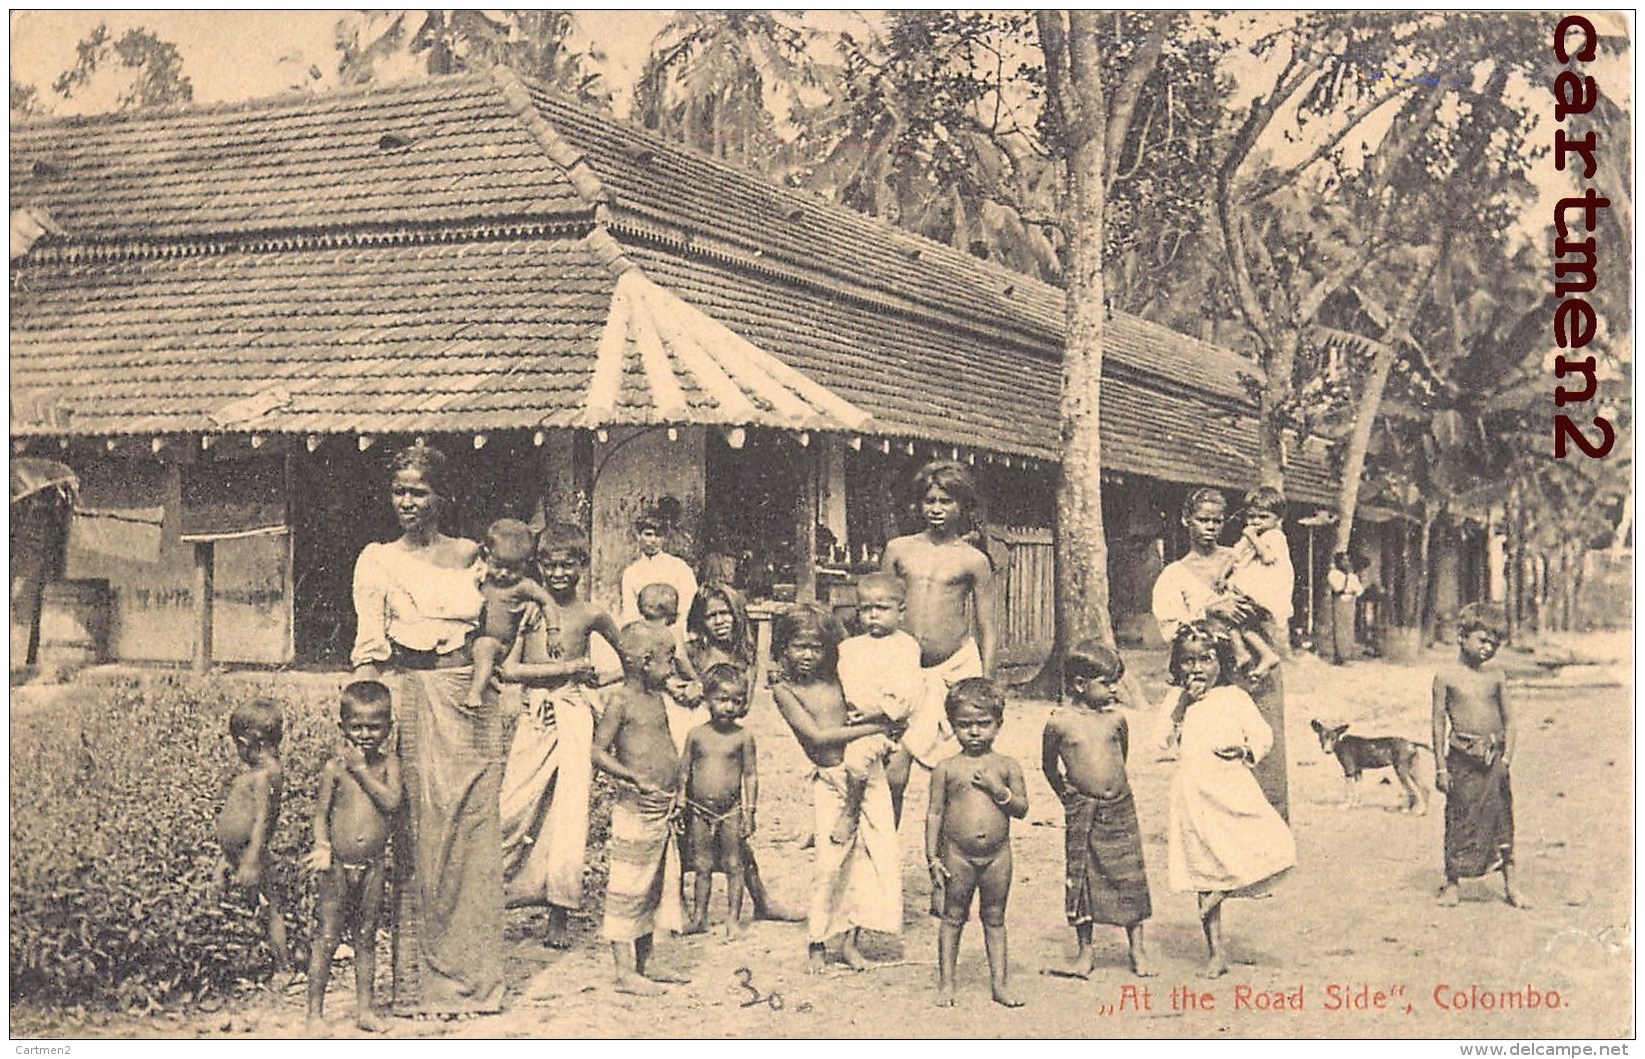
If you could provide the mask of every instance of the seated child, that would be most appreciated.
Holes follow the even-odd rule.
[[[838,677],[848,705],[848,724],[879,720],[891,721],[893,728],[905,724],[926,693],[928,682],[920,664],[920,642],[899,627],[905,607],[905,590],[901,578],[883,571],[862,576],[857,586],[857,614],[864,633],[844,639],[839,646]],[[878,733],[855,740],[845,747],[843,762],[847,776],[847,806],[830,838],[839,845],[847,841],[855,828],[869,769],[875,761],[886,764],[898,743],[888,734]]]
[[[978,677],[960,680],[949,691],[944,705],[962,753],[939,762],[932,771],[926,826],[926,853],[933,889],[933,908],[940,902],[942,911],[939,933],[939,1007],[956,1007],[955,984],[958,945],[975,893],[978,897],[994,1001],[1010,1008],[1023,1005],[1009,989],[1005,912],[1012,876],[1009,820],[1026,816],[1028,803],[1022,769],[1015,760],[995,752],[993,746],[1003,720],[1004,694],[990,679]]]
[[[684,848],[695,877],[693,914],[685,934],[703,933],[706,929],[713,875],[716,870],[727,876],[729,913],[726,930],[728,939],[741,933],[744,840],[754,832],[758,785],[754,736],[737,723],[748,712],[748,682],[739,668],[724,663],[712,666],[701,678],[710,720],[689,731],[682,755],[681,801],[684,807]]]
[[[266,909],[268,938],[277,975],[286,976],[291,970],[279,893],[268,878],[266,856],[276,829],[283,791],[283,768],[279,750],[283,735],[283,717],[277,704],[264,698],[236,706],[229,716],[229,732],[240,760],[249,767],[229,784],[215,824],[222,855],[214,875],[214,888],[221,892],[231,887],[242,888]]]
[[[1525,895],[1514,887],[1512,879],[1514,828],[1509,766],[1518,742],[1518,726],[1507,695],[1505,677],[1501,669],[1485,667],[1504,638],[1504,620],[1499,608],[1475,603],[1463,607],[1458,618],[1459,662],[1435,675],[1432,690],[1432,723],[1436,762],[1436,789],[1446,794],[1443,858],[1445,879],[1439,895],[1439,904],[1449,907],[1459,904],[1459,879],[1482,876],[1500,870],[1507,904],[1521,909],[1531,906]]]
[[[1250,617],[1232,630],[1237,661],[1243,666],[1254,659],[1249,671],[1253,677],[1261,677],[1283,661],[1273,644],[1282,642],[1291,617],[1295,577],[1287,539],[1280,526],[1285,502],[1278,489],[1266,486],[1252,490],[1245,499],[1245,529],[1234,547],[1230,566],[1222,579],[1224,586],[1242,595],[1253,605]]]
[[[636,596],[640,620],[675,635],[678,624],[679,594],[676,588],[670,584],[659,582],[642,587]],[[674,673],[668,683],[667,691],[679,704],[695,707],[701,700],[702,693],[697,673],[682,649],[677,649],[674,658]],[[677,648],[684,647],[677,639]]]
[[[376,935],[388,869],[387,844],[403,795],[399,758],[389,747],[392,720],[390,691],[383,683],[362,679],[343,688],[338,722],[345,741],[340,751],[323,765],[314,811],[314,848],[306,863],[318,876],[317,910],[318,924],[309,966],[307,1018],[311,1028],[322,1016],[332,962],[345,926],[353,942],[357,1002],[356,1025],[373,1033],[381,1029],[375,1015]]]
[[[473,673],[465,705],[471,709],[478,708],[500,662],[506,658],[516,639],[527,605],[553,606],[548,593],[528,575],[534,559],[536,541],[529,527],[516,519],[499,519],[489,526],[481,553],[484,561],[484,573],[480,588],[485,603],[473,647]]]
[[[1137,976],[1151,976],[1144,949],[1143,924],[1152,911],[1137,815],[1126,771],[1129,741],[1127,719],[1115,710],[1115,688],[1125,672],[1119,655],[1095,639],[1080,641],[1069,651],[1064,663],[1065,705],[1051,712],[1042,737],[1043,771],[1064,805],[1066,829],[1066,914],[1076,931],[1079,949],[1071,969],[1050,972],[1062,976],[1088,978],[1095,967],[1094,924],[1103,923],[1126,928],[1131,968]]]
[[[618,992],[651,997],[666,992],[661,983],[677,983],[685,980],[660,974],[649,966],[655,928],[683,928],[677,865],[669,855],[675,843],[671,824],[679,785],[680,759],[670,732],[663,692],[674,669],[675,639],[672,631],[636,621],[621,629],[618,647],[624,664],[624,681],[608,693],[606,708],[594,731],[592,756],[595,766],[619,781],[610,824],[610,862],[602,934],[611,942]]]

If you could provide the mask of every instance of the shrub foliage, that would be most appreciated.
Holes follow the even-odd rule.
[[[57,707],[12,718],[11,780],[10,963],[12,1001],[127,1009],[200,1001],[266,975],[273,964],[262,922],[248,897],[210,893],[210,880],[218,855],[213,824],[224,788],[240,766],[227,735],[227,715],[237,703],[255,696],[273,697],[285,711],[285,796],[268,865],[283,904],[297,967],[305,963],[313,895],[297,865],[310,846],[314,787],[335,731],[331,698],[234,679],[160,674],[83,683],[64,690]]]

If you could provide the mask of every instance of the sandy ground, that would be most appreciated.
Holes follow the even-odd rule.
[[[1520,880],[1537,907],[1520,911],[1503,904],[1495,879],[1466,883],[1460,908],[1436,906],[1443,822],[1439,798],[1425,817],[1394,813],[1399,790],[1372,773],[1360,809],[1344,809],[1346,785],[1335,760],[1323,756],[1308,720],[1352,721],[1356,732],[1428,739],[1428,687],[1439,649],[1417,666],[1365,661],[1340,669],[1301,655],[1290,664],[1287,732],[1299,868],[1270,900],[1232,902],[1226,913],[1233,973],[1213,983],[1197,977],[1203,954],[1193,896],[1166,890],[1163,833],[1172,762],[1161,760],[1148,739],[1153,718],[1134,713],[1132,772],[1156,908],[1147,932],[1159,975],[1144,982],[1128,974],[1122,930],[1100,929],[1101,965],[1092,981],[1056,980],[1039,971],[1072,955],[1074,938],[1062,914],[1062,812],[1038,767],[1039,739],[1049,702],[1013,700],[998,747],[1024,763],[1032,808],[1013,836],[1016,875],[1008,917],[1014,982],[1028,1005],[1011,1011],[989,1002],[980,928],[974,921],[961,944],[959,1009],[933,1007],[935,936],[921,849],[926,782],[917,773],[901,833],[905,886],[903,935],[871,937],[867,952],[882,962],[861,975],[837,966],[821,979],[804,975],[804,925],[755,922],[736,943],[709,937],[658,940],[657,963],[692,979],[660,999],[638,999],[613,993],[609,950],[596,936],[599,895],[590,895],[570,952],[551,951],[537,941],[538,912],[510,912],[508,1011],[498,1016],[450,1022],[394,1020],[394,1035],[431,1038],[652,1037],[1565,1038],[1633,1035],[1634,798],[1631,636],[1609,633],[1572,642],[1585,655],[1616,659],[1616,665],[1568,667],[1558,679],[1515,685],[1525,736],[1514,770]],[[761,751],[761,827],[755,843],[766,877],[781,900],[804,907],[810,871],[807,766],[795,742],[766,700],[749,717]],[[304,1037],[300,990],[258,996],[219,1013],[84,1022],[42,1012],[13,1011],[13,1036]],[[351,1036],[352,974],[339,966],[328,1005],[336,1035]],[[1159,691],[1163,656],[1138,652],[1129,659],[1151,692]],[[724,917],[723,885],[716,890],[715,928]],[[1432,761],[1424,754],[1420,773],[1431,785]]]

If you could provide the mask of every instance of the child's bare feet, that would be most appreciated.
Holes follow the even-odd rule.
[[[1511,886],[1505,886],[1504,899],[1507,904],[1518,909],[1530,909],[1534,907],[1533,902],[1522,892]]]
[[[847,934],[842,945],[841,954],[842,961],[854,971],[860,972],[868,969],[870,963],[863,954],[857,944],[857,940],[853,932]]]
[[[950,1008],[958,1006],[954,988],[951,984],[939,986],[937,998],[934,1005],[941,1008]]]
[[[373,1033],[384,1033],[384,1026],[373,1011],[365,1010],[357,1013],[355,1023],[357,1028],[363,1031]]]
[[[803,922],[808,918],[806,912],[793,909],[774,902],[772,902],[754,909],[754,919],[765,921],[790,922]]]
[[[1460,901],[1459,889],[1455,883],[1447,883],[1441,887],[1438,895],[1437,902],[1441,907],[1457,907]]]
[[[746,934],[746,924],[738,918],[728,918],[725,927],[725,941],[733,941],[741,939]]]
[[[1228,967],[1224,957],[1218,955],[1210,958],[1201,973],[1201,977],[1212,979],[1228,975]]]
[[[562,950],[571,948],[567,911],[552,905],[544,938],[544,942],[548,947]]]
[[[1009,1008],[1023,1007],[1024,1002],[1008,989],[1010,988],[1002,985],[992,988],[992,996],[995,1002]]]
[[[1045,969],[1043,973],[1050,976],[1066,978],[1089,979],[1094,970],[1096,961],[1094,951],[1083,949],[1076,955],[1071,963],[1065,966]]]
[[[681,936],[699,935],[706,932],[706,921],[691,920],[685,924],[683,928],[680,932]]]
[[[1153,977],[1157,975],[1157,971],[1153,969],[1152,963],[1143,947],[1139,945],[1131,950],[1129,957],[1129,963],[1133,974],[1138,977]]]
[[[820,944],[813,944],[808,947],[808,953],[806,973],[812,975],[823,975],[826,971],[826,948]]]

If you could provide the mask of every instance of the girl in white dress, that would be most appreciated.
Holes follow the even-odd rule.
[[[1202,622],[1183,623],[1171,644],[1170,669],[1172,680],[1185,689],[1189,702],[1180,730],[1180,763],[1171,787],[1168,833],[1168,873],[1172,889],[1196,892],[1208,953],[1207,978],[1227,973],[1221,910],[1227,897],[1256,896],[1297,863],[1295,843],[1286,824],[1266,798],[1251,769],[1272,747],[1274,735],[1246,691],[1229,683],[1235,672],[1232,642]]]

